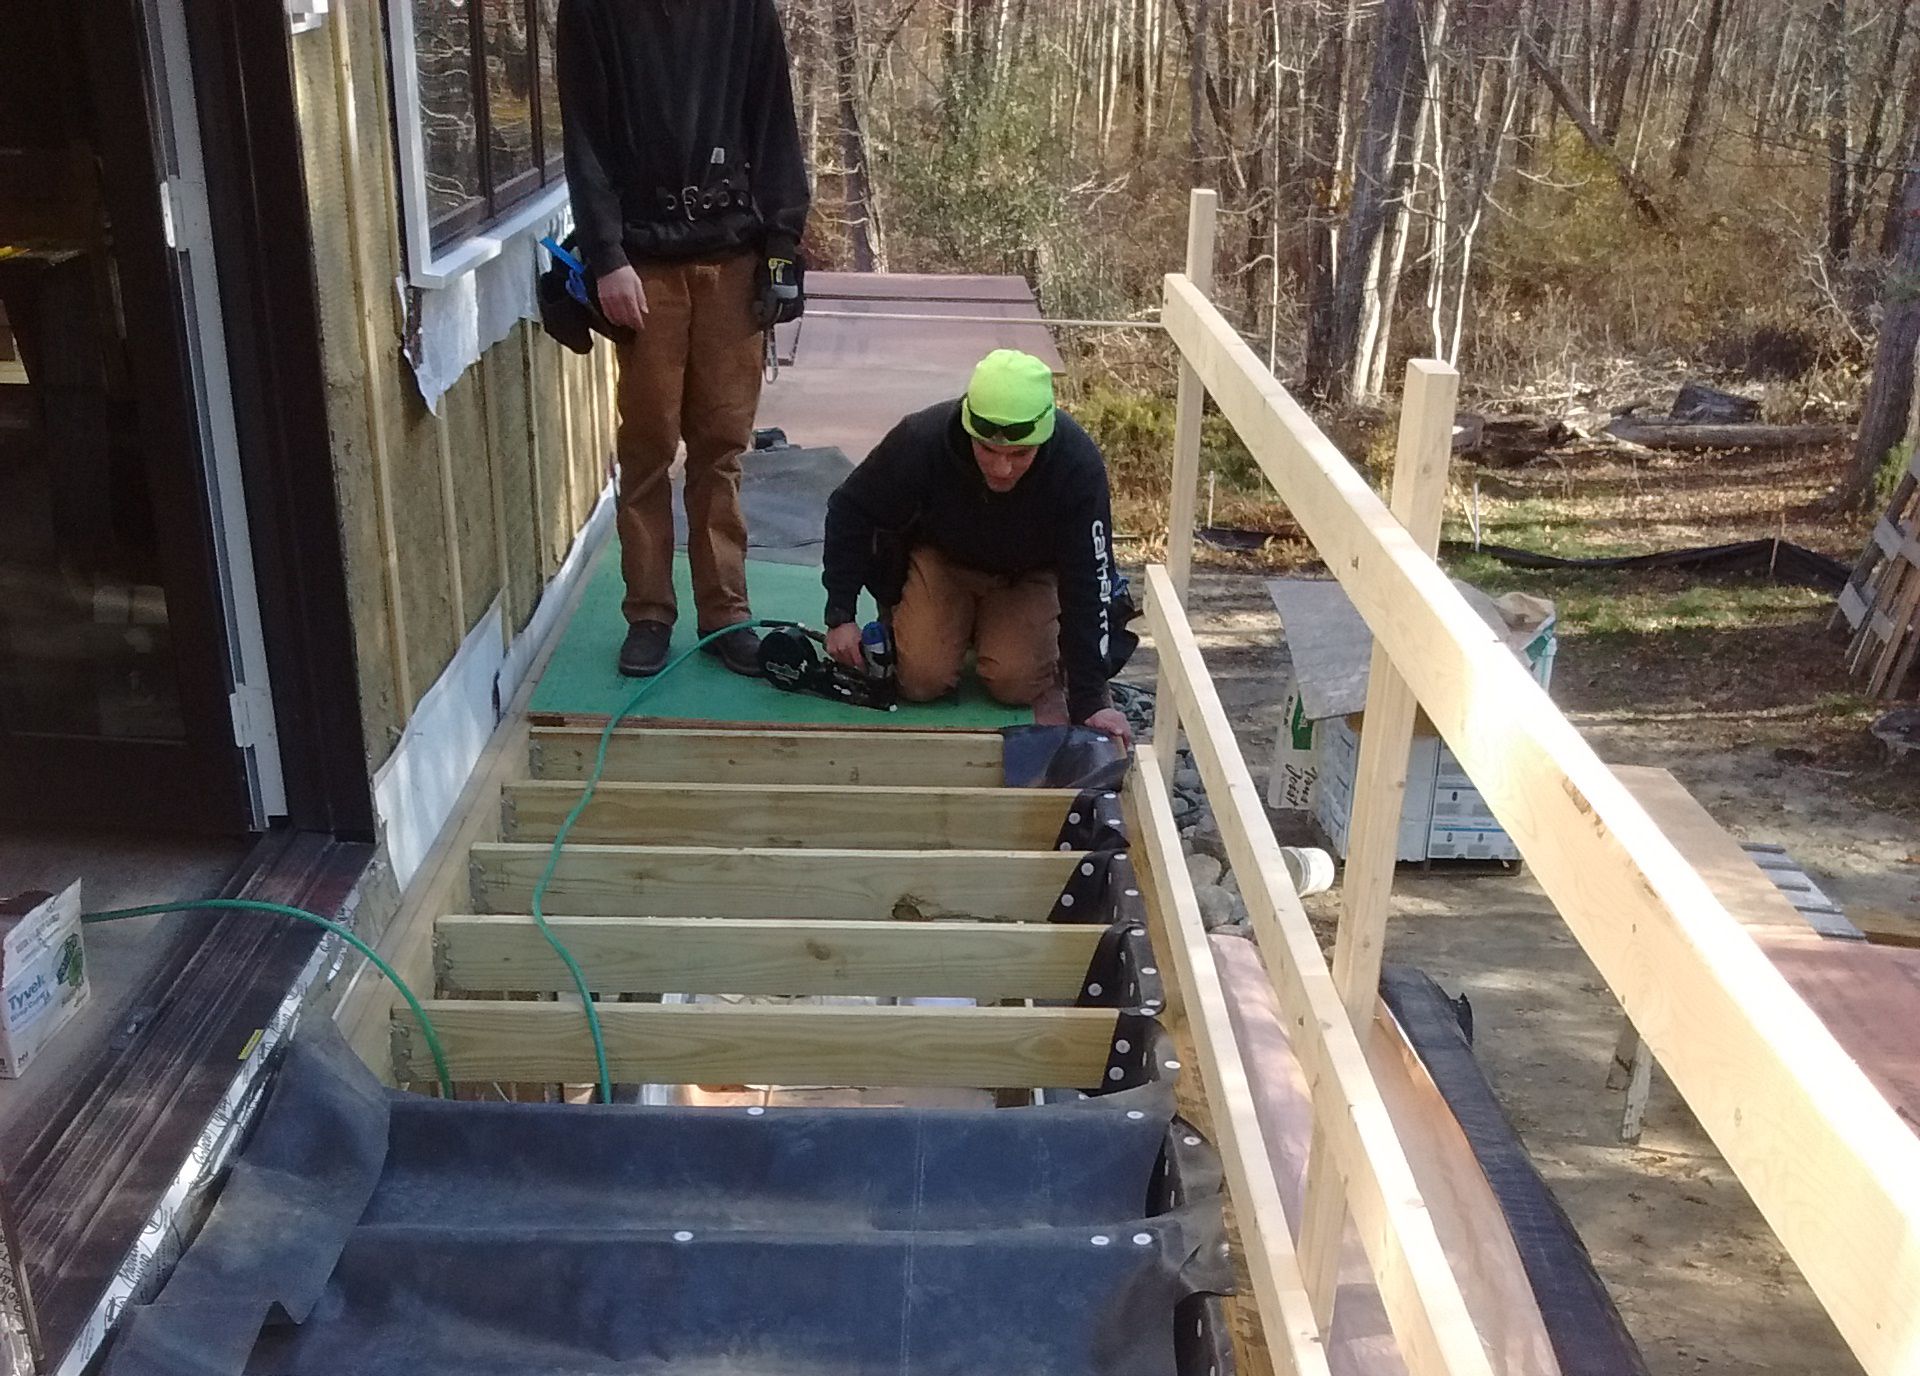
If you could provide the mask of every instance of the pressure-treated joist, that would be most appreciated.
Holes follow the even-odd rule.
[[[983,1000],[1018,998],[1071,1001],[1079,994],[1103,927],[1039,923],[801,921],[693,918],[554,917],[549,925],[580,963],[595,993],[681,993],[972,997]],[[528,916],[452,915],[439,920],[436,941],[438,976],[442,988],[470,991],[571,992],[572,976]]]
[[[740,784],[814,784],[940,787],[999,786],[1004,782],[1002,738],[995,733],[825,730],[813,731],[707,730],[660,728],[620,728],[612,734],[604,779],[640,782],[722,782]],[[593,767],[603,733],[601,728],[534,727],[530,734],[530,766],[535,778],[584,779]]]
[[[749,1083],[908,1087],[1025,1088],[1098,1085],[1105,1070],[1117,1021],[1113,1010],[1068,1008],[942,1008],[603,1003],[598,1008],[613,1079],[630,1083]],[[456,1081],[591,1082],[597,1073],[593,1048],[578,1003],[438,1000],[426,1003]],[[392,1021],[395,1070],[400,1079],[431,1081],[434,1068],[417,1026],[403,1007]]]
[[[910,851],[888,850],[669,847],[569,844],[562,853],[542,906],[547,914],[718,917],[778,917],[859,920],[966,918],[999,921],[1044,920],[1081,855],[1076,852],[973,850]],[[482,843],[471,848],[474,904],[484,912],[529,913],[534,887],[549,862],[551,846],[535,843]]]
[[[1051,849],[1075,796],[1073,790],[845,785],[602,782],[568,835],[571,841],[671,845],[792,847]],[[504,789],[502,840],[549,843],[584,791],[581,781],[525,780]]]

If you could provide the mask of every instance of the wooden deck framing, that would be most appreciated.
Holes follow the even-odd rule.
[[[1409,729],[1423,710],[1469,772],[1575,935],[1873,1376],[1920,1374],[1920,1141],[1654,822],[1471,609],[1434,562],[1456,380],[1448,368],[1412,365],[1390,511],[1212,306],[1203,290],[1212,198],[1196,192],[1188,272],[1167,278],[1163,320],[1182,357],[1172,510],[1191,513],[1202,404],[1211,394],[1374,632],[1375,648],[1339,933],[1330,963],[1311,930],[1182,608],[1190,522],[1178,520],[1167,567],[1147,571],[1147,614],[1161,662],[1154,744],[1141,749],[1124,798],[1157,949],[1173,973],[1167,1012],[1199,1064],[1264,1349],[1283,1372],[1326,1373],[1337,1251],[1348,1229],[1357,1234],[1401,1358],[1413,1376],[1480,1376],[1509,1368],[1491,1358],[1365,1051],[1388,916]],[[559,864],[547,907],[597,995],[960,997],[1005,1002],[1074,999],[1100,930],[1045,922],[1078,853],[1053,850],[1066,794],[1004,788],[1000,737],[989,733],[621,727],[610,740],[606,775]],[[594,1056],[573,985],[527,915],[531,891],[601,749],[598,731],[526,722],[524,696],[510,711],[388,934],[385,954],[423,992],[459,1081],[585,1082]],[[1116,1029],[1111,1009],[630,1002],[597,1002],[616,1080],[1001,1088],[1093,1083]],[[1166,784],[1183,731],[1210,797],[1290,1042],[1310,1088],[1313,1143],[1300,1217],[1289,1217],[1167,802]],[[338,1014],[357,1051],[394,1081],[420,1081],[431,1070],[415,1028],[385,989],[362,976]]]
[[[624,726],[613,735],[606,773],[561,856],[544,904],[552,927],[579,961],[596,996],[612,1074],[622,1082],[831,1084],[998,1089],[1099,1083],[1114,1035],[1115,1012],[1066,1006],[960,1007],[614,1002],[662,995],[799,996],[1074,1003],[1104,928],[1048,923],[1053,905],[1083,854],[1054,848],[1074,793],[1001,787],[1001,737],[983,732],[697,730]],[[426,999],[456,1082],[581,1083],[594,1079],[594,1055],[572,979],[529,915],[532,893],[598,752],[599,732],[527,725],[518,711],[499,730],[448,831],[428,859],[391,932],[389,958]],[[340,1017],[358,1051],[395,1083],[431,1083],[432,1064],[415,1022],[385,989],[361,982],[343,1002]]]
[[[1376,694],[1402,683],[1470,774],[1558,910],[1872,1376],[1920,1371],[1920,1140],[1655,823],[1463,599],[1412,532],[1414,510],[1388,509],[1186,274],[1167,277],[1162,318],[1183,359],[1233,426],[1375,635]],[[1377,959],[1389,872],[1369,867],[1347,893],[1338,945],[1352,974],[1336,986],[1290,893],[1256,794],[1184,621],[1178,584],[1161,568],[1148,572],[1148,615],[1162,663],[1155,739],[1166,745],[1188,732],[1283,1007],[1331,1102],[1315,1117],[1331,1146],[1337,1181],[1320,1172],[1307,1216],[1351,1211],[1359,1221],[1397,1334],[1415,1370],[1454,1373],[1486,1369],[1476,1346],[1465,1341],[1451,1283],[1427,1242],[1424,1214],[1408,1207],[1391,1129],[1375,1120],[1348,1043],[1356,1007],[1340,994],[1365,995]],[[1394,826],[1405,784],[1403,751],[1360,766],[1353,828]],[[1451,400],[1415,365],[1399,462],[1404,471],[1451,424]],[[1301,1239],[1303,1275],[1325,1276],[1329,1233],[1318,1225]],[[1261,1298],[1277,1318],[1297,1312],[1292,1274]],[[1198,446],[1176,449],[1175,484],[1195,481]],[[1185,529],[1176,530],[1169,565],[1184,563]]]

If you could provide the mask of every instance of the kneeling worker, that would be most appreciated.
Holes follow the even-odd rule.
[[[1108,693],[1112,579],[1114,575],[1108,476],[1100,450],[1078,424],[1055,407],[1051,369],[1032,355],[1003,348],[979,362],[965,396],[906,416],[832,494],[826,515],[824,561],[828,652],[850,668],[862,663],[856,601],[864,585],[890,615],[900,695],[911,702],[936,699],[956,687],[970,646],[983,687],[1002,704],[1034,706],[1036,722],[1078,722],[1130,741],[1129,724]]]

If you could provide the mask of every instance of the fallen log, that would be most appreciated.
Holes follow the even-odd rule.
[[[1463,413],[1456,417],[1454,448],[1460,455],[1494,467],[1516,467],[1561,446],[1577,436],[1565,422],[1539,415],[1495,416]]]
[[[1694,424],[1746,424],[1759,422],[1761,406],[1759,401],[1722,390],[1697,381],[1687,381],[1682,385],[1670,410],[1669,420]]]
[[[1682,450],[1726,449],[1774,449],[1813,447],[1843,443],[1851,437],[1850,426],[1827,424],[1709,424],[1641,419],[1623,415],[1609,424],[1604,432],[1616,438],[1650,448]]]

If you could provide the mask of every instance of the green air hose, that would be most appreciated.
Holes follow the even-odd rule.
[[[395,987],[407,1003],[420,1026],[434,1062],[443,1096],[452,1098],[452,1080],[435,1028],[417,997],[396,971],[367,943],[345,926],[310,911],[277,903],[256,900],[216,898],[212,899],[153,904],[84,914],[81,922],[90,924],[185,911],[218,910],[261,912],[290,917],[316,925],[337,936],[365,955]]]
[[[748,628],[790,626],[791,622],[776,620],[747,621],[707,634],[656,673],[642,681],[605,726],[581,797],[560,826],[531,902],[532,917],[548,943],[565,964],[581,997],[594,1047],[600,1102],[611,1102],[612,1090],[604,1037],[594,998],[579,962],[545,921],[544,896],[555,874],[568,835],[591,800],[605,770],[614,731],[652,688],[700,649],[724,635]],[[374,949],[346,927],[312,912],[282,904],[244,899],[210,899],[146,905],[82,915],[85,923],[105,922],[166,913],[214,909],[268,912],[310,922],[338,936],[366,956],[397,989],[418,1021],[434,1062],[443,1097],[452,1098],[452,1080],[438,1035],[422,1004],[402,978]]]
[[[735,631],[757,627],[791,626],[791,622],[779,620],[759,620],[739,623],[704,635],[656,673],[641,682],[603,729],[592,769],[587,776],[581,799],[576,803],[559,828],[543,872],[534,889],[531,902],[531,915],[547,941],[567,966],[583,1004],[594,1049],[601,1102],[612,1102],[612,1090],[603,1030],[585,975],[574,956],[553,932],[544,915],[544,896],[555,874],[568,835],[591,800],[605,770],[614,731],[652,688],[708,643]]]

